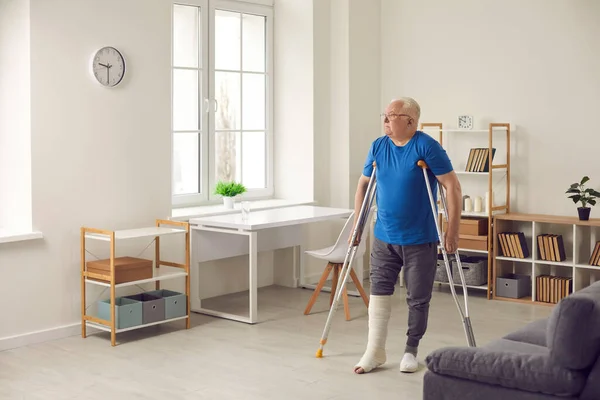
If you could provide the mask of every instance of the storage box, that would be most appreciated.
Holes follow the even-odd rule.
[[[159,297],[164,299],[165,309],[165,319],[170,319],[175,318],[182,317],[187,315],[187,297],[185,294],[164,289],[162,290],[158,290],[147,292],[148,294]]]
[[[164,320],[165,318],[165,299],[146,293],[135,294],[137,295],[126,296],[126,298],[134,300],[141,302],[142,308],[142,323],[147,324]]]
[[[142,303],[136,300],[120,297],[115,298],[115,314],[116,328],[119,329],[127,328],[140,325],[142,324]],[[98,309],[98,318],[108,321],[111,321],[111,308],[110,299],[100,301],[97,303]]]
[[[509,274],[496,278],[496,297],[519,298],[525,297],[531,295],[531,276],[526,275]]]
[[[115,259],[115,284],[153,278],[153,261],[134,257],[119,257]],[[104,259],[102,260],[89,261],[86,263],[88,272],[106,275],[110,275],[110,259]],[[108,283],[111,281],[91,278],[90,279]]]
[[[463,273],[466,285],[478,286],[487,284],[488,271],[487,266],[487,257],[469,256],[471,257],[461,257],[460,259]],[[453,260],[452,267],[452,274],[454,278],[454,282],[459,284],[461,283],[460,276],[458,269],[458,263]]]
[[[443,256],[442,254],[438,254],[437,266],[436,270],[435,279],[436,282],[449,282],[449,279],[447,273],[446,266],[444,262]]]
[[[487,237],[488,231],[488,218],[463,217],[460,219],[459,230],[459,235],[483,236],[482,235]],[[443,230],[446,231],[447,229],[447,222],[443,220]]]
[[[486,235],[481,236],[473,235],[465,235],[459,234],[459,242],[458,244],[459,248],[475,250],[483,250],[488,251],[488,236]]]

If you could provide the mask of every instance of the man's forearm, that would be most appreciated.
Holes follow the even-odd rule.
[[[448,233],[458,235],[459,228],[462,211],[462,191],[460,185],[453,185],[447,189],[447,198],[448,228]]]
[[[362,206],[362,204],[366,195],[366,193],[367,185],[362,184],[362,182],[359,182],[355,196],[354,213],[354,222],[353,227],[356,227]]]

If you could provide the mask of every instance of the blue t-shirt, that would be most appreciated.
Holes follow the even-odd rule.
[[[431,205],[422,169],[416,164],[420,160],[424,160],[430,168],[427,170],[434,200],[437,200],[437,182],[436,175],[442,175],[452,171],[453,167],[445,150],[434,138],[419,130],[405,146],[396,146],[388,136],[379,137],[372,143],[362,174],[370,178],[373,170],[372,161],[376,161],[376,170],[377,186],[376,190],[377,218],[374,230],[374,236],[384,242],[397,245],[413,245],[440,241],[432,214]]]

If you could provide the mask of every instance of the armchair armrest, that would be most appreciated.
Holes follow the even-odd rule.
[[[431,371],[438,374],[526,391],[562,396],[577,396],[584,388],[587,377],[582,371],[568,370],[552,362],[546,348],[529,344],[502,340],[497,342],[505,345],[479,348],[463,347],[446,347],[434,351],[426,357],[427,368]],[[530,347],[532,351],[523,351]],[[502,349],[496,347],[506,347]]]

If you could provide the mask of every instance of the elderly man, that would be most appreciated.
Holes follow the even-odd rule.
[[[355,366],[354,371],[359,374],[371,371],[386,362],[385,347],[391,310],[391,300],[400,270],[404,268],[408,314],[408,326],[405,352],[400,364],[401,372],[413,372],[418,369],[417,352],[419,343],[426,331],[428,320],[428,313],[436,268],[439,239],[432,214],[430,202],[422,170],[416,163],[423,159],[429,167],[428,173],[435,200],[437,196],[436,177],[447,192],[449,222],[444,240],[447,253],[454,253],[457,248],[462,196],[459,180],[445,151],[437,141],[417,128],[420,115],[420,105],[410,97],[391,101],[383,114],[385,135],[375,140],[371,145],[355,196],[355,216],[359,213],[373,169],[372,164],[376,162],[377,186],[377,218],[374,230],[374,242],[371,254],[371,293],[369,306],[368,339],[365,353]]]

